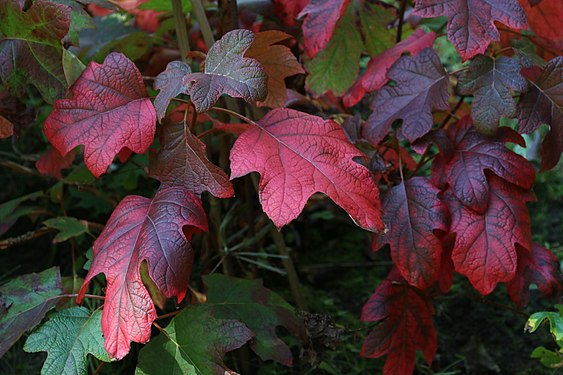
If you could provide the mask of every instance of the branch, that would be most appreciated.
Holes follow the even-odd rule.
[[[190,50],[189,40],[185,17],[183,13],[182,5],[181,0],[171,0],[172,2],[174,22],[182,61],[187,63],[187,55]]]

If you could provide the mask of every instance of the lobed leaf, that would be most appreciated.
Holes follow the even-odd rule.
[[[44,131],[49,141],[63,156],[79,145],[84,145],[84,160],[86,165],[96,178],[106,171],[116,155],[125,147],[136,153],[144,153],[153,142],[156,125],[156,116],[154,107],[149,99],[140,73],[132,61],[120,53],[110,53],[101,65],[94,62],[90,63],[79,78],[70,89],[73,98],[58,100],[55,104],[53,110],[45,122]]]
[[[363,154],[348,142],[342,128],[334,122],[293,110],[287,109],[274,109],[238,137],[231,151],[231,179],[257,171],[261,176],[258,189],[261,204],[264,210],[278,228],[289,223],[299,215],[309,197],[316,192],[323,192],[347,212],[358,225],[368,230],[379,231],[383,229],[379,211],[379,191],[368,169],[354,161],[355,157],[363,157]]]
[[[98,310],[91,314],[85,307],[74,307],[52,314],[47,322],[42,325],[27,338],[24,348],[25,352],[33,352],[46,351],[48,354],[41,371],[41,375],[57,375],[70,374],[83,375],[87,374],[87,357],[89,353],[100,360],[107,362],[111,360],[104,347],[101,326],[101,311]]]
[[[491,293],[499,282],[509,282],[515,277],[517,266],[517,244],[527,250],[531,249],[531,238],[530,219],[526,203],[535,199],[533,193],[522,189],[508,183],[495,175],[491,174],[488,179],[489,189],[486,209],[483,213],[479,213],[468,207],[451,195],[446,201],[452,218],[451,232],[456,234],[455,244],[452,253],[452,258],[457,272],[467,276],[472,285],[483,295]]]
[[[501,39],[494,22],[498,21],[514,29],[521,29],[527,27],[526,15],[517,0],[416,0],[414,14],[425,18],[443,16],[448,16],[447,33],[448,39],[452,42],[464,61],[469,59],[478,54],[484,53],[491,42]]]
[[[147,261],[149,276],[168,299],[175,295],[180,302],[186,293],[194,255],[189,240],[195,231],[207,229],[206,219],[200,200],[186,188],[177,186],[160,189],[152,199],[136,196],[126,196],[115,209],[101,234],[95,242],[93,247],[94,257],[90,269],[80,290],[77,302],[80,303],[92,278],[102,272],[106,275],[107,284],[105,301],[102,317],[102,329],[105,340],[105,347],[112,358],[121,359],[129,352],[131,341],[145,343],[150,339],[151,325],[156,317],[156,312],[148,291],[142,282],[140,274],[140,268],[143,261]]]
[[[519,131],[522,133],[529,133],[534,131],[543,123],[548,124],[551,128],[550,132],[545,138],[542,144],[541,152],[542,160],[541,171],[546,171],[556,166],[559,161],[563,146],[563,56],[558,56],[547,63],[542,72],[535,82],[531,82],[530,89],[524,94],[519,102],[518,111]]]
[[[382,218],[388,231],[380,235],[374,235],[373,245],[375,250],[386,244],[390,245],[392,259],[398,270],[408,283],[423,290],[428,287],[438,279],[442,254],[442,246],[441,241],[433,231],[438,230],[444,232],[448,231],[448,214],[447,207],[438,197],[440,190],[432,184],[430,180],[424,177],[413,177],[398,185],[393,187],[386,193],[382,195]]]
[[[502,56],[496,60],[484,55],[478,55],[471,61],[468,72],[460,77],[458,85],[460,94],[465,95],[474,94],[474,99],[471,108],[471,116],[477,130],[484,135],[495,135],[501,117],[513,117],[516,111],[516,105],[509,90],[520,92],[527,90],[527,83],[520,71],[522,67],[519,62],[514,59]]]
[[[398,134],[399,138],[406,139],[412,142],[426,134],[432,128],[432,108],[443,110],[449,110],[448,97],[448,78],[437,54],[432,49],[426,48],[414,57],[406,56],[401,57],[398,62],[394,64],[388,72],[387,77],[395,82],[395,86],[387,86],[379,90],[369,105],[373,112],[367,120],[364,130],[364,136],[371,144],[376,145],[388,134],[394,121],[402,118],[403,122]]]
[[[184,122],[174,124],[169,121],[165,121],[160,131],[160,138],[161,148],[156,155],[151,155],[149,170],[149,175],[161,181],[163,187],[170,187],[177,186],[184,187],[196,195],[200,195],[203,191],[207,191],[219,198],[226,198],[234,196],[234,190],[229,178],[223,170],[212,163],[208,160],[205,152],[206,146],[192,133]]]

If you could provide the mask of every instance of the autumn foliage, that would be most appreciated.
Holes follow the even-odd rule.
[[[150,155],[146,174],[161,184],[152,197],[128,195],[119,202],[93,244],[93,259],[75,301],[81,305],[95,276],[105,274],[102,315],[79,306],[63,310],[29,336],[25,350],[50,352],[45,364],[85,374],[84,359],[89,352],[104,361],[122,359],[130,352],[131,342],[150,343],[139,352],[138,374],[158,374],[153,360],[175,348],[182,354],[165,359],[168,368],[195,374],[231,373],[223,361],[224,354],[248,343],[257,356],[292,366],[291,350],[276,334],[275,327],[282,326],[300,340],[304,340],[303,326],[289,304],[257,282],[232,281],[216,275],[204,276],[207,298],[193,299],[165,328],[153,324],[168,297],[181,304],[188,292],[193,264],[199,250],[192,245],[192,235],[221,229],[217,223],[208,223],[210,199],[239,199],[236,183],[245,178],[254,187],[263,212],[280,232],[303,213],[310,198],[319,192],[342,209],[357,226],[371,233],[373,251],[389,252],[394,265],[365,305],[360,320],[378,323],[366,337],[360,355],[373,358],[386,356],[384,374],[412,374],[418,349],[430,366],[438,349],[432,298],[449,292],[454,272],[464,276],[479,293],[486,296],[502,283],[518,308],[527,305],[531,283],[546,296],[557,296],[563,289],[556,256],[533,240],[527,203],[539,199],[533,192],[535,175],[557,166],[563,147],[563,67],[561,30],[540,18],[563,13],[559,2],[547,0],[430,0],[398,1],[396,7],[365,0],[275,0],[269,16],[278,22],[239,22],[240,29],[223,24],[207,36],[208,18],[196,18],[188,35],[179,28],[161,31],[164,20],[178,10],[159,8],[143,14],[142,2],[84,2],[39,0],[32,1],[0,0],[0,138],[16,137],[31,121],[23,103],[32,94],[53,106],[42,125],[50,147],[35,165],[40,173],[63,179],[62,170],[83,163],[95,178],[101,178],[136,153]],[[62,290],[58,269],[27,276],[0,287],[0,336],[7,337],[0,347],[0,356],[26,331],[38,325]],[[165,36],[174,46],[172,57],[163,57],[153,48],[137,54],[116,43],[95,58],[78,55],[80,31],[94,26],[90,16],[103,17],[95,4],[105,6],[108,12],[131,12],[137,25]],[[76,339],[88,343],[76,354],[83,362],[53,364],[52,347],[40,336],[76,320],[88,323],[72,325]],[[446,16],[444,31],[464,65],[454,71],[436,46],[437,33],[428,29],[423,19]],[[540,160],[531,161],[514,151],[514,145],[527,146],[523,135],[535,132],[544,124],[550,127],[540,146]],[[44,297],[29,301],[24,290],[30,286],[49,289]],[[182,57],[175,47],[190,36],[193,50]],[[0,211],[7,223],[19,202]],[[30,304],[26,312],[17,311],[18,304]],[[158,69],[154,76],[146,76],[149,69]],[[206,38],[218,38],[211,46]],[[511,128],[504,119],[514,119]]]

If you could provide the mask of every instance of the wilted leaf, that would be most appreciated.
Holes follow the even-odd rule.
[[[161,375],[164,368],[170,374],[201,375],[237,375],[237,373],[227,368],[223,361],[224,355],[228,352],[239,348],[255,336],[243,323],[234,320],[220,319],[214,316],[206,305],[195,305],[187,308],[172,320],[160,335],[155,338],[139,352],[139,360],[135,374],[140,375]]]
[[[71,7],[44,0],[37,0],[24,12],[22,8],[23,2],[15,0],[0,0],[0,78],[15,92],[21,93],[23,89],[22,85],[27,83],[32,84],[36,87],[47,102],[52,103],[65,94],[66,82],[62,66],[62,40],[69,30]]]
[[[550,133],[546,136],[543,142],[541,151],[542,161],[541,171],[546,171],[556,166],[559,161],[561,153],[563,150],[563,56],[558,56],[550,61],[544,68],[540,76],[535,82],[531,83],[530,88],[520,99],[518,109],[519,131],[523,133],[530,133],[534,131],[543,123],[548,124],[551,129]]]
[[[0,357],[2,357],[6,352],[19,338],[23,333],[38,325],[48,311],[56,305],[57,301],[56,297],[62,293],[62,287],[60,274],[58,267],[53,267],[42,272],[23,275],[11,280],[0,287],[0,338]]]
[[[509,90],[520,92],[526,91],[527,82],[520,73],[521,67],[520,63],[513,59],[506,57],[501,57],[496,60],[484,55],[477,55],[471,62],[468,72],[460,77],[459,86],[460,94],[465,95],[474,94],[474,99],[472,105],[471,115],[475,126],[482,134],[493,135],[496,131],[501,117],[513,117],[516,111],[516,105]]]
[[[193,232],[207,229],[205,215],[201,203],[190,191],[182,187],[173,187],[159,190],[153,199],[136,196],[128,196],[121,201],[114,211],[104,229],[94,244],[94,259],[84,283],[81,288],[76,302],[80,303],[92,278],[102,272],[106,275],[107,284],[106,295],[102,317],[102,328],[105,340],[105,348],[113,358],[122,359],[129,351],[131,341],[145,343],[150,339],[151,325],[156,317],[156,312],[148,292],[143,284],[139,273],[141,262],[147,261],[149,275],[161,291],[169,298],[175,296],[181,301],[185,295],[188,284],[193,258],[193,253],[189,240]]]
[[[126,147],[137,153],[144,153],[153,141],[156,124],[155,109],[147,95],[140,72],[132,62],[120,53],[110,53],[101,65],[94,62],[90,63],[81,76],[70,89],[73,98],[60,100],[55,103],[54,108],[44,125],[45,134],[49,140],[61,154],[65,155],[79,145],[84,145],[84,160],[86,165],[97,178],[104,173],[120,150]]]
[[[443,110],[449,110],[448,97],[448,78],[438,56],[431,48],[422,50],[416,57],[404,56],[388,71],[387,77],[397,83],[393,86],[387,86],[379,90],[369,106],[373,111],[368,119],[364,131],[364,138],[374,145],[378,144],[389,132],[394,121],[400,119],[404,120],[398,134],[400,138],[407,139],[412,142],[427,133],[431,128],[433,123],[432,114],[432,108]]]
[[[222,319],[234,319],[242,322],[254,332],[255,336],[250,345],[253,350],[264,360],[272,359],[290,367],[293,362],[292,354],[289,348],[278,336],[275,329],[281,325],[294,335],[300,336],[302,328],[301,324],[295,315],[292,307],[279,296],[263,286],[261,280],[247,280],[227,277],[220,274],[203,276],[207,289],[207,303],[210,307],[214,317]]]
[[[182,186],[186,188],[196,195],[200,194],[204,191],[208,191],[215,196],[221,198],[227,198],[234,195],[234,189],[225,172],[207,159],[205,152],[206,145],[192,134],[187,125],[183,122],[174,124],[166,120],[160,131],[160,138],[161,148],[157,154],[151,158],[149,175],[161,181],[163,187]]]
[[[501,38],[494,22],[498,21],[514,29],[521,29],[527,27],[526,16],[517,0],[416,0],[414,14],[424,17],[448,16],[447,30],[448,38],[454,45],[464,61],[480,53],[484,53],[491,42]]]
[[[328,195],[335,203],[344,208],[358,225],[368,230],[379,231],[383,229],[379,208],[379,191],[368,169],[352,160],[356,157],[365,157],[347,139],[340,126],[334,122],[293,110],[285,109],[274,109],[250,129],[241,134],[231,150],[231,179],[253,172],[260,172],[259,193],[260,201],[264,210],[278,228],[289,223],[299,215],[309,197],[316,192],[322,192]]]
[[[431,365],[437,349],[437,336],[432,321],[432,316],[435,312],[430,298],[421,291],[408,285],[401,277],[397,270],[393,269],[387,278],[379,285],[362,310],[361,320],[365,322],[373,322],[382,321],[367,336],[362,347],[361,356],[375,358],[388,355],[383,370],[383,375],[402,374],[413,374],[417,350],[421,350],[427,363]]]
[[[87,374],[87,355],[91,354],[101,361],[109,362],[110,358],[104,348],[101,327],[101,311],[97,310],[92,315],[85,307],[73,307],[56,313],[50,316],[49,320],[32,333],[25,342],[24,351],[32,352],[46,351],[48,354],[41,371],[41,375],[53,375],[74,374],[78,375]]]
[[[287,99],[285,78],[298,74],[306,73],[301,65],[288,47],[280,44],[276,44],[291,38],[291,35],[275,30],[270,30],[255,34],[255,39],[250,48],[246,51],[245,56],[256,59],[263,66],[268,79],[268,95],[263,101],[257,102],[258,106],[277,107],[283,107]]]
[[[491,173],[488,178],[489,189],[486,209],[483,213],[479,213],[464,205],[452,195],[446,200],[452,219],[450,231],[456,234],[455,244],[452,253],[452,258],[457,272],[467,276],[472,285],[483,295],[491,293],[499,282],[508,282],[514,278],[517,267],[517,257],[516,246],[520,245],[526,249],[531,249],[531,238],[530,219],[526,203],[534,200],[534,195],[530,192],[515,186]]]
[[[427,288],[438,278],[442,253],[442,245],[440,239],[434,234],[434,230],[440,230],[444,232],[448,231],[448,215],[447,208],[438,197],[439,189],[432,185],[429,179],[422,177],[414,177],[390,189],[391,190],[381,196],[382,206],[382,217],[387,230],[384,234],[374,236],[374,249],[376,250],[386,244],[390,245],[392,258],[399,271],[408,283],[421,289]]]

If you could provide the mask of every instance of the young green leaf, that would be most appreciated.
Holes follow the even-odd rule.
[[[86,222],[76,219],[77,218],[63,216],[49,219],[44,221],[43,223],[46,227],[56,229],[60,232],[53,238],[53,243],[63,242],[71,238],[77,237],[85,233],[88,233],[88,226]]]
[[[100,360],[107,362],[111,360],[104,348],[101,326],[101,311],[97,310],[92,315],[85,307],[73,307],[68,309],[52,314],[47,322],[42,325],[29,336],[25,343],[24,350],[30,352],[46,351],[48,354],[41,371],[41,375],[61,375],[68,374],[83,375],[87,374],[87,355],[91,354]]]

